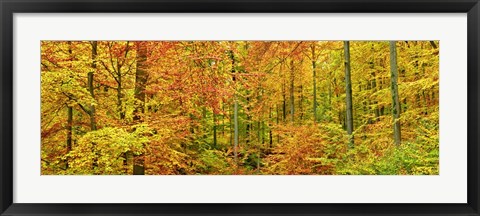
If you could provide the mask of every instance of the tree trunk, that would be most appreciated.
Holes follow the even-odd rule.
[[[92,44],[92,62],[91,66],[93,71],[89,72],[88,75],[88,89],[92,99],[95,99],[93,82],[94,80],[94,72],[96,71],[96,67],[97,47],[97,41],[93,41]],[[96,130],[97,129],[96,124],[95,114],[96,112],[95,107],[94,105],[90,105],[90,126],[92,131]]]
[[[269,128],[269,152],[271,147],[272,149],[273,144],[272,129],[272,123],[271,125],[272,117],[272,108],[270,105],[269,118],[268,124]],[[277,123],[278,121],[278,113],[277,115]]]
[[[313,111],[314,123],[318,122],[317,121],[317,94],[316,89],[317,91],[316,84],[316,60],[315,51],[315,47],[313,44],[312,49],[312,62],[313,80]]]
[[[291,67],[290,84],[290,106],[291,122],[294,123],[295,108],[294,103],[294,62],[292,59],[291,63]]]
[[[137,51],[136,62],[135,85],[135,98],[138,104],[135,107],[133,119],[138,122],[138,121],[142,120],[142,116],[144,112],[145,100],[145,86],[147,79],[146,63],[146,59],[147,51],[144,42],[136,42]]]
[[[221,118],[222,116],[222,121],[221,121],[222,123],[221,125],[222,137],[226,138],[225,137],[225,113],[226,115],[225,107],[225,103],[222,103],[222,113]]]
[[[372,69],[371,76],[372,74],[371,88],[376,92],[378,91],[377,86],[377,75],[375,69],[375,48],[373,42],[371,48],[373,55],[372,54],[371,67],[371,71]],[[374,106],[374,110],[375,118],[374,122],[380,121],[379,120],[380,112],[378,104],[378,102],[375,98],[373,102]]]
[[[345,41],[344,44],[345,66],[345,74],[346,96],[346,124],[347,132],[349,136],[349,147],[351,148],[355,147],[354,146],[353,127],[353,119],[352,98],[352,90],[351,79],[350,60],[349,41]]]
[[[215,149],[217,145],[217,130],[216,115],[214,111],[213,113],[213,145]]]
[[[401,141],[401,137],[400,120],[399,121],[401,109],[400,108],[399,98],[398,85],[398,72],[397,63],[396,42],[394,41],[390,41],[390,63],[391,79],[391,83],[392,105],[392,110],[394,122],[394,140],[396,145],[400,145]]]
[[[247,96],[246,98],[247,104],[245,108],[243,113],[245,114],[246,118],[246,122],[245,139],[245,146],[248,146],[250,142],[250,131],[252,126],[251,121],[251,117],[249,116],[250,108],[249,110],[250,102],[250,97]]]
[[[238,100],[236,90],[236,78],[235,61],[234,54],[232,50],[230,50],[230,55],[232,63],[232,66],[231,70],[234,88],[235,89],[234,98],[234,157],[235,165],[238,166],[238,144],[239,140],[238,119]]]
[[[72,143],[73,129],[72,131],[73,123],[73,108],[69,106],[67,112],[68,110],[67,118],[68,116],[67,123],[67,155],[72,149]],[[66,162],[66,166],[67,168],[69,167],[68,162],[68,158]]]
[[[234,100],[235,100],[234,105],[234,160],[236,165],[238,165],[238,149],[239,137],[238,120],[238,105],[237,96],[235,93]]]
[[[230,144],[233,145],[234,145],[234,126],[232,121],[234,118],[232,111],[232,107],[230,105],[228,109],[229,121],[230,138]]]
[[[145,42],[138,41],[140,42],[136,42],[137,53],[136,60],[135,86],[135,98],[138,104],[136,104],[134,112],[133,120],[137,123],[139,122],[143,122],[143,116],[145,109],[145,87],[147,80],[148,75],[146,70],[147,50]],[[138,156],[134,156],[133,159],[134,164],[133,167],[133,175],[144,175],[145,167],[144,169],[145,165],[144,154]]]
[[[72,146],[73,128],[73,108],[70,106],[68,106],[67,111],[67,143],[66,141],[67,149],[67,154],[72,150]],[[69,41],[68,43],[69,47],[68,52],[69,52],[69,56],[70,58],[74,57],[72,55],[71,42]],[[69,166],[69,163],[67,158],[66,160],[66,168],[70,167]]]
[[[282,121],[285,122],[286,120],[286,84],[285,77],[280,74],[280,75],[282,78],[282,94],[283,98],[282,111]],[[280,73],[284,72],[283,71],[283,63],[281,63],[280,66]]]
[[[304,113],[303,108],[303,103],[304,99],[303,92],[303,85],[300,85],[300,90],[299,88],[300,94],[299,108],[300,112],[300,122],[301,120],[302,122]]]
[[[276,124],[278,127],[279,121],[279,107],[280,106],[276,105],[276,114],[277,112]],[[280,143],[280,136],[277,132],[277,144]]]
[[[122,104],[122,77],[118,71],[118,75],[117,96],[117,109],[119,113],[119,119],[122,120],[125,118],[125,115],[123,111]]]

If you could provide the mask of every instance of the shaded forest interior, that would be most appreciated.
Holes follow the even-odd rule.
[[[41,41],[41,174],[46,175],[284,175],[439,175],[439,41]]]

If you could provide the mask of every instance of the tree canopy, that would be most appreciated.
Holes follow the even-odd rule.
[[[212,175],[340,175],[344,174],[365,175],[396,175],[439,174],[439,41],[434,41],[41,41],[41,170],[43,175]]]

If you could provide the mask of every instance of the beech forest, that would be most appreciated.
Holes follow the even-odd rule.
[[[41,41],[41,175],[439,175],[439,41]]]

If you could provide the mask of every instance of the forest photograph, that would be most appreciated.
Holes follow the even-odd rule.
[[[439,175],[439,41],[41,41],[41,168],[41,175]]]

